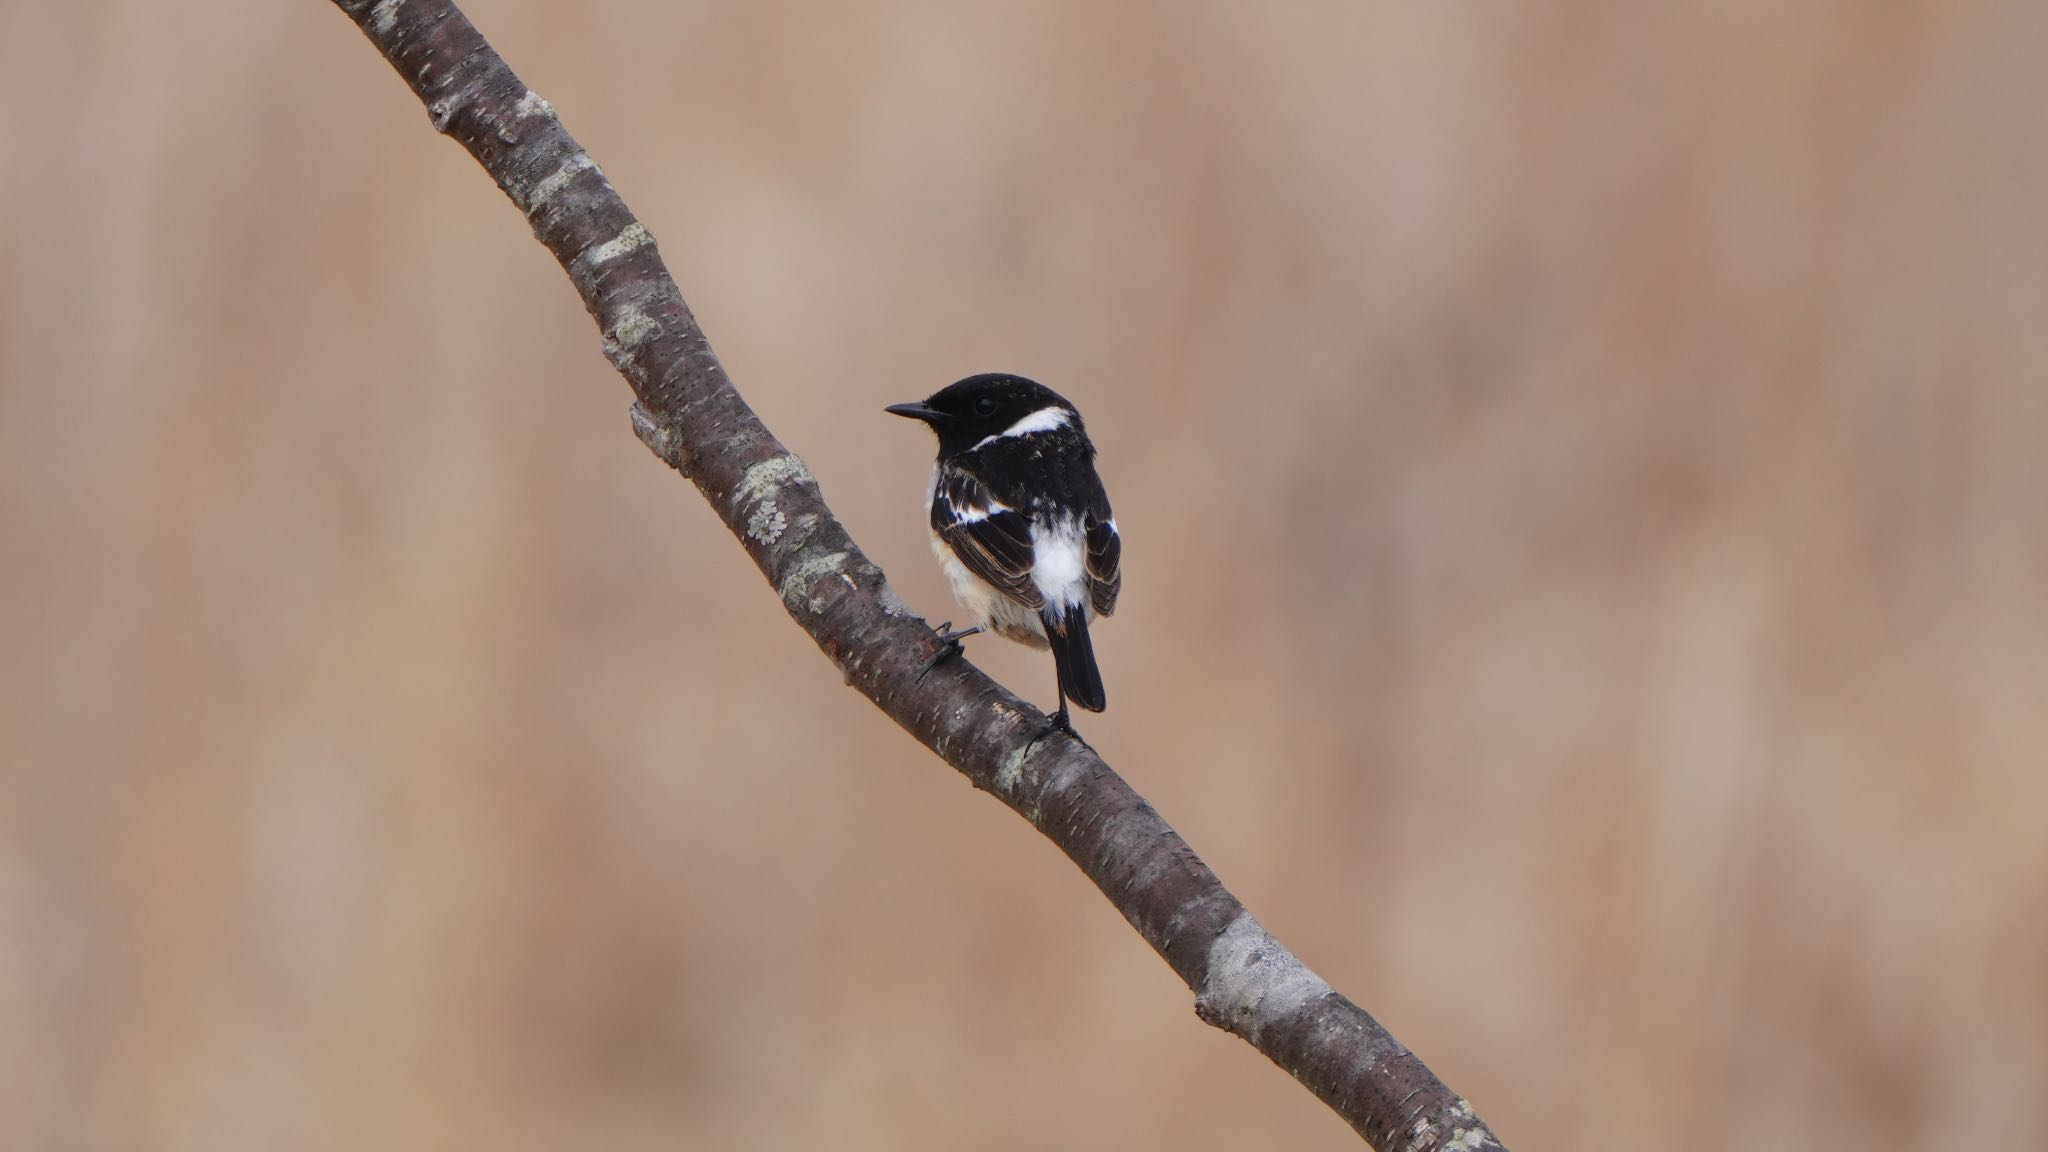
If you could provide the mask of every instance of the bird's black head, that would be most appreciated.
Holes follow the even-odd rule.
[[[1069,428],[1081,433],[1082,423],[1076,408],[1050,389],[1024,377],[1000,373],[987,373],[962,379],[918,403],[891,405],[885,411],[926,422],[939,437],[939,455],[943,458],[955,457],[993,440]]]

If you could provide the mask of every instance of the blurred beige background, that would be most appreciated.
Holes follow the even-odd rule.
[[[1518,1148],[1955,1149],[2048,1143],[2048,69],[2048,7],[1952,4],[1462,5],[471,0],[468,11],[579,135],[653,230],[733,375],[914,605],[947,616],[917,509],[928,438],[879,410],[985,368],[1039,375],[1086,410],[1128,541],[1125,609],[1099,636],[1114,709],[1084,729],[1284,939],[1428,1058]],[[1250,1049],[1196,1022],[1185,990],[1063,858],[840,686],[695,494],[638,446],[591,323],[518,216],[329,3],[0,4],[0,764],[0,1147],[29,1150],[1351,1148],[1349,1130]],[[973,658],[1035,700],[1052,679],[1041,655],[979,642]]]

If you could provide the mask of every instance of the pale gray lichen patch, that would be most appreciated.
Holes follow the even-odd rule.
[[[787,527],[783,535],[782,547],[786,550],[796,550],[806,546],[815,534],[820,523],[820,517],[815,513],[802,513],[787,521]]]
[[[636,306],[629,304],[620,307],[617,318],[606,335],[607,343],[623,353],[634,349],[656,334],[660,328],[659,323]]]
[[[1265,1024],[1278,1021],[1332,992],[1331,988],[1267,933],[1249,913],[1242,913],[1210,944],[1208,977],[1199,996],[1208,1018],[1227,1022],[1231,1029],[1256,1042],[1258,1032]]]
[[[776,506],[774,500],[770,499],[762,503],[749,518],[745,532],[748,537],[763,545],[772,545],[780,538],[786,526],[786,517]]]
[[[752,465],[745,472],[730,498],[732,508],[737,509],[762,499],[773,499],[779,495],[784,487],[793,483],[815,484],[814,478],[802,461],[793,454],[785,452]]]
[[[609,262],[651,243],[653,239],[649,231],[637,221],[624,227],[615,238],[589,250],[582,259],[586,267],[592,267]]]
[[[1454,1127],[1451,1140],[1442,1146],[1445,1152],[1472,1152],[1485,1146],[1493,1134],[1483,1126],[1475,1128]],[[1470,1111],[1469,1106],[1466,1110],[1469,1116]]]
[[[1426,1114],[1418,1116],[1408,1130],[1407,1152],[1419,1152],[1423,1149],[1436,1148],[1443,1152],[1474,1152],[1489,1145],[1498,1146],[1498,1139],[1484,1123],[1479,1121],[1469,1103],[1460,1097],[1448,1110],[1452,1121],[1464,1120],[1473,1122],[1470,1128],[1453,1122],[1449,1140],[1439,1143],[1440,1127],[1432,1117]]]
[[[372,21],[375,31],[379,34],[387,34],[396,23],[398,8],[403,0],[379,0],[372,11]]]
[[[530,211],[546,204],[557,195],[580,173],[598,167],[585,152],[578,151],[566,159],[549,175],[536,182],[523,199],[523,207]]]
[[[527,88],[515,107],[516,114],[522,118],[542,117],[549,118],[555,117],[555,111],[550,102],[532,90]]]
[[[1498,1139],[1478,1117],[1469,1102],[1461,1097],[1454,1101],[1447,1110],[1452,1126],[1451,1139],[1440,1146],[1445,1152],[1474,1152],[1491,1144],[1498,1145]],[[1417,1140],[1436,1135],[1433,1128],[1421,1124]],[[1423,1146],[1416,1141],[1411,1141],[1411,1148]],[[1470,1128],[1459,1122],[1470,1123]]]
[[[842,574],[848,553],[841,551],[809,557],[794,565],[779,584],[778,592],[786,605],[793,609],[797,608],[799,593],[806,593],[822,576]],[[813,614],[823,610],[824,604],[822,597],[805,596],[802,603]]]
[[[992,776],[992,782],[997,792],[1005,796],[1013,796],[1023,782],[1024,769],[1032,754],[1043,741],[1030,741],[1005,759]]]

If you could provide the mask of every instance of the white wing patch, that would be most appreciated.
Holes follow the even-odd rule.
[[[990,497],[985,508],[971,503],[957,504],[952,501],[949,494],[946,502],[956,520],[963,523],[976,523],[985,521],[995,514],[1014,510],[1009,506]],[[935,465],[925,491],[924,506],[928,510],[938,496],[938,489],[942,468]]]
[[[1014,510],[999,501],[991,500],[986,508],[970,504],[953,506],[955,517],[959,522],[969,524],[982,522],[987,520],[993,515]]]

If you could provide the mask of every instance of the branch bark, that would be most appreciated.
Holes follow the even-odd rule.
[[[653,238],[563,126],[551,105],[526,86],[449,0],[335,0],[421,98],[436,129],[460,142],[525,214],[536,236],[561,263],[602,332],[604,351],[637,395],[631,418],[641,441],[695,484],[779,594],[787,611],[858,690],[918,740],[1033,824],[1074,861],[1193,991],[1199,1018],[1246,1040],[1303,1083],[1382,1152],[1499,1149],[1502,1145],[1471,1108],[1368,1014],[1329,986],[1259,925],[1177,833],[1088,747],[1049,730],[1045,716],[960,659],[920,676],[936,642],[830,511],[807,467],[769,432],[734,388],[665,268]]]

